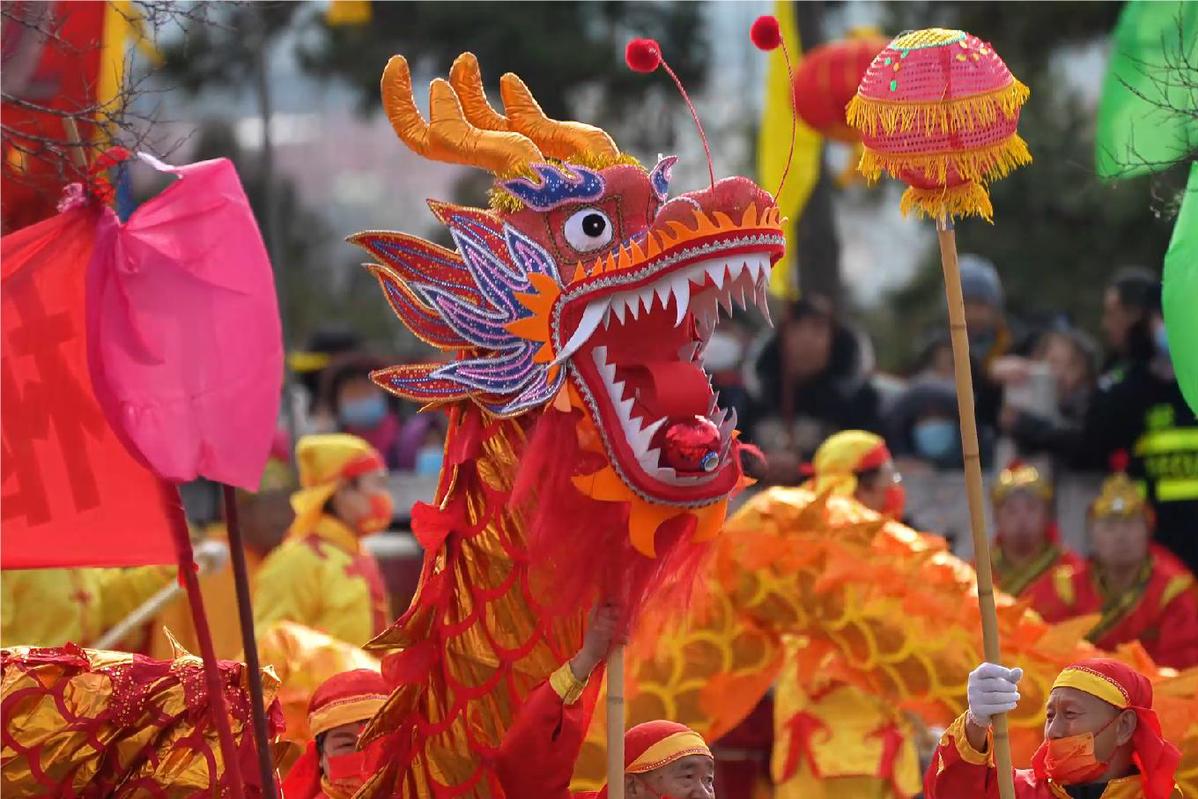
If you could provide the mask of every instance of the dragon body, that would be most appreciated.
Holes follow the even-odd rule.
[[[640,625],[630,644],[626,696],[630,723],[663,717],[682,721],[715,741],[742,720],[775,682],[775,777],[783,783],[793,751],[801,760],[847,724],[835,714],[834,696],[826,713],[808,699],[830,685],[855,687],[895,708],[913,712],[930,726],[944,726],[965,709],[967,674],[983,659],[974,569],[946,551],[943,540],[886,520],[851,499],[797,489],[770,489],[752,498],[726,525],[705,578],[706,588],[685,618]],[[1024,668],[1019,707],[1008,717],[1016,762],[1025,765],[1042,738],[1045,702],[1053,680],[1064,666],[1098,652],[1082,639],[1093,617],[1058,625],[1046,624],[1023,604],[1000,594],[998,610],[1004,661]],[[1137,645],[1115,653],[1154,679],[1157,707],[1167,737],[1184,749],[1178,781],[1187,791],[1198,791],[1198,668],[1181,673],[1156,667]],[[595,718],[576,777],[583,786],[601,781],[603,741],[600,718]],[[884,746],[884,730],[862,731],[880,738],[875,748]]]
[[[774,198],[743,177],[669,199],[672,156],[645,170],[596,127],[547,119],[519,78],[508,73],[500,81],[504,114],[488,105],[475,57],[466,53],[455,61],[448,80],[432,81],[428,121],[415,109],[407,61],[394,56],[382,76],[383,105],[400,139],[420,156],[489,169],[496,177],[488,209],[429,203],[455,244],[451,250],[402,233],[371,231],[350,238],[374,257],[371,268],[396,315],[421,339],[446,353],[441,362],[391,367],[373,375],[380,387],[449,414],[444,465],[434,503],[413,508],[413,529],[426,552],[419,589],[407,613],[373,642],[395,691],[366,732],[366,738],[387,736],[389,758],[363,791],[366,796],[442,797],[503,795],[486,763],[527,692],[578,651],[585,611],[600,596],[615,599],[632,615],[653,595],[684,590],[723,524],[729,495],[742,484],[734,415],[720,408],[702,366],[702,352],[722,311],[764,300],[769,271],[785,246]]]

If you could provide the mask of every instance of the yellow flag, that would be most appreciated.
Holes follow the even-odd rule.
[[[102,114],[120,111],[116,106],[124,87],[125,71],[128,56],[128,47],[132,42],[154,65],[161,65],[162,55],[147,34],[142,16],[138,8],[129,0],[108,0],[105,7],[99,70],[96,91],[96,100]]]
[[[325,15],[326,24],[333,26],[355,26],[368,24],[372,18],[372,12],[370,0],[331,0]]]
[[[776,297],[795,300],[798,296],[797,280],[794,274],[796,230],[798,220],[817,180],[820,167],[821,137],[799,119],[797,125],[797,134],[789,174],[781,195],[777,197],[777,204],[785,218],[786,254],[775,266],[771,274],[770,290]],[[792,113],[792,84],[781,52],[774,51],[770,56],[766,77],[766,93],[759,134],[757,153],[759,184],[768,191],[776,191],[785,168],[791,141]],[[787,48],[796,66],[801,56],[801,43],[794,15],[794,0],[775,0],[775,13]]]

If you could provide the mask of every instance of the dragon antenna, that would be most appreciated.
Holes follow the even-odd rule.
[[[711,186],[714,190],[714,170],[710,147],[696,109],[679,78],[665,60],[659,44],[656,40],[646,38],[632,39],[626,47],[625,60],[630,69],[637,72],[650,73],[656,70],[658,66],[662,66],[676,86],[692,116],[705,151]]]
[[[788,156],[778,188],[774,195],[776,202],[783,189],[793,160],[797,128],[797,118],[796,99],[793,92],[794,80],[794,72],[785,39],[782,35],[777,18],[771,15],[762,15],[755,20],[750,30],[750,37],[755,46],[767,52],[781,47],[787,70],[790,85],[791,135]]]

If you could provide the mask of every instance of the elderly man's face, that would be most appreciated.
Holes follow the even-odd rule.
[[[1136,715],[1130,711],[1122,711],[1110,704],[1088,693],[1070,687],[1059,687],[1052,690],[1047,705],[1047,714],[1044,734],[1046,739],[1057,739],[1087,733],[1094,734],[1094,755],[1100,761],[1108,761],[1116,749],[1130,741],[1136,725]]]
[[[714,799],[714,764],[711,758],[701,755],[692,755],[642,775],[630,775],[626,785],[626,796],[630,799],[659,799],[664,796],[673,799]]]

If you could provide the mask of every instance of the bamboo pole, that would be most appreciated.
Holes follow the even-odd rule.
[[[607,721],[607,799],[624,799],[624,757],[625,712],[624,699],[624,646],[617,646],[611,651],[607,661],[607,697],[606,701]]]
[[[247,566],[239,520],[235,488],[224,484],[222,488],[226,523],[238,608],[242,644],[250,690],[253,725],[260,773],[262,796],[266,799],[276,799],[277,793],[274,778],[274,765],[270,745],[263,688],[257,650]]]
[[[945,284],[960,425],[963,462],[975,559],[985,661],[997,664],[1002,663],[989,546],[984,517],[984,498],[969,349],[954,227],[950,216],[945,215],[936,223]],[[1015,799],[1012,764],[1006,714],[992,717],[994,749],[1000,799]]]

